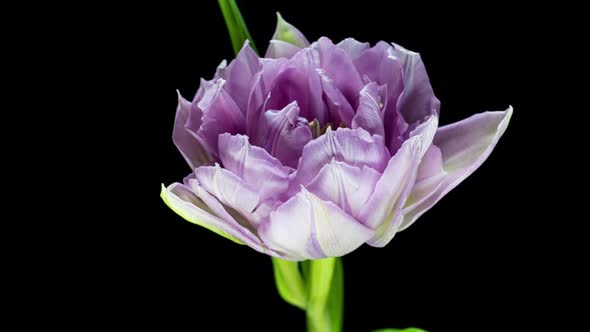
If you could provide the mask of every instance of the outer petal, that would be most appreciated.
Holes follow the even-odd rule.
[[[420,125],[410,134],[411,138],[405,141],[391,160],[376,186],[372,196],[362,210],[358,219],[370,227],[376,228],[376,235],[367,243],[373,246],[380,247],[384,246],[394,237],[403,218],[402,209],[410,194],[414,185],[418,169],[422,159],[431,143],[438,126],[438,117],[432,116],[427,121]]]
[[[391,159],[386,169],[376,185],[375,190],[361,211],[358,219],[369,227],[376,230],[375,237],[368,242],[370,245],[380,247],[385,245],[393,237],[401,220],[401,201],[404,201],[412,186],[416,175],[416,171],[420,161],[419,156],[423,144],[421,136],[415,136],[405,142],[396,154]]]
[[[324,166],[315,179],[306,188],[323,200],[330,201],[334,203],[348,214],[357,218],[361,209],[374,191],[376,183],[381,177],[380,173],[366,166],[361,168],[353,166],[337,161],[334,158],[331,163]]]
[[[404,91],[399,101],[399,111],[407,122],[412,123],[416,121],[422,120],[427,116],[433,114],[438,114],[440,106],[440,102],[435,96],[429,81],[427,73],[424,65],[419,54],[408,50],[397,44],[393,44],[395,54],[403,68],[404,86]]]
[[[296,28],[292,25],[284,20],[281,15],[277,11],[277,24],[275,32],[271,39],[274,40],[278,40],[286,42],[302,48],[309,46],[310,44],[306,37]]]
[[[411,199],[404,209],[404,218],[400,230],[407,228],[420,216],[435,204],[445,195],[476,170],[488,157],[506,129],[513,111],[511,106],[505,112],[487,112],[478,114],[456,123],[439,128],[434,138],[434,143],[440,150],[440,157],[435,150],[429,152],[430,156],[425,162],[434,163],[421,165],[418,177],[423,181],[434,181],[434,185],[429,185],[431,192],[425,192],[424,185],[412,193]],[[435,164],[442,161],[442,167]]]
[[[235,58],[224,70],[224,76],[227,82],[224,87],[245,117],[247,109],[249,95],[255,74],[260,70],[259,58],[249,44],[248,40],[246,40],[242,48]]]
[[[360,42],[352,38],[346,38],[336,45],[347,53],[351,60],[357,59],[362,53],[364,51],[370,48],[370,44],[365,42],[365,43]]]
[[[239,135],[233,136],[227,133],[219,136],[219,144],[220,158],[224,168],[241,178],[247,184],[253,188],[256,188],[261,201],[274,198],[287,189],[288,185],[288,181],[289,169],[283,166],[280,161],[270,155],[267,151],[262,148],[250,145],[247,136]]]
[[[189,116],[191,108],[191,103],[184,99],[178,91],[178,105],[174,124],[173,135],[173,141],[176,146],[188,164],[192,169],[211,162],[211,158],[201,144],[193,135],[184,128]],[[197,108],[196,112],[201,112]]]
[[[216,82],[210,82],[202,81],[201,84],[205,86],[202,98],[198,102],[196,106],[202,113],[194,111],[190,114],[189,119],[186,125],[186,129],[196,138],[203,143],[204,147],[210,155],[216,158],[218,157],[218,135],[225,132],[233,134],[243,133],[245,128],[245,120],[244,116],[229,94],[224,90],[225,81],[219,78]]]
[[[225,205],[238,211],[243,216],[247,218],[254,211],[260,200],[259,195],[256,190],[247,184],[237,176],[229,171],[221,168],[217,163],[216,166],[205,166],[195,169],[195,177],[199,184],[208,192]]]
[[[296,100],[279,111],[269,110],[265,112],[263,116],[264,122],[265,137],[255,144],[264,148],[272,155],[281,161],[284,165],[295,168],[302,153],[304,147],[308,142],[312,140],[312,134],[306,119],[299,116],[299,109]]]
[[[272,40],[269,42],[269,46],[265,55],[265,58],[285,58],[289,59],[290,58],[299,51],[302,49],[297,46],[287,42],[279,40]]]
[[[300,259],[316,259],[328,257],[342,256],[356,249],[372,236],[373,231],[359,223],[331,202],[327,202],[322,200],[302,187],[299,193],[270,214],[270,220],[260,228],[260,234],[265,244],[278,251],[283,252]]]
[[[363,128],[371,134],[380,135],[384,137],[385,133],[383,121],[383,113],[382,109],[383,105],[379,93],[379,87],[374,81],[364,86],[360,93],[359,104],[356,114],[352,121],[352,128]]]
[[[175,212],[189,222],[202,226],[212,231],[237,243],[242,244],[247,240],[240,226],[231,224],[219,218],[187,187],[179,183],[174,183],[167,188],[162,184],[161,199]]]
[[[390,158],[389,153],[384,145],[382,137],[377,135],[373,136],[361,128],[356,129],[340,128],[333,132],[328,126],[326,133],[322,136],[312,141],[304,147],[302,156],[295,176],[294,183],[297,187],[301,184],[306,185],[317,175],[324,166],[332,161],[332,159],[354,166],[359,167],[367,166],[379,172],[384,170]]]

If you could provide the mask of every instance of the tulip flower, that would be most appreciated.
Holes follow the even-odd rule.
[[[258,57],[247,41],[230,64],[222,62],[211,80],[203,80],[192,102],[179,95],[173,140],[193,172],[181,183],[175,183],[161,190],[165,203],[185,219],[266,254],[288,260],[301,260],[343,256],[365,243],[382,248],[400,231],[408,227],[484,162],[507,127],[512,111],[482,113],[450,125],[439,127],[439,101],[434,94],[420,55],[394,43],[379,42],[374,46],[349,38],[335,44],[325,36],[310,44],[301,32],[279,16],[277,28],[264,58]]]
[[[277,288],[285,301],[306,311],[309,331],[340,331],[342,324],[343,268],[340,258],[366,243],[374,247],[384,247],[400,231],[405,229],[472,173],[487,159],[507,127],[513,110],[480,113],[453,124],[439,127],[439,102],[434,93],[420,55],[395,43],[379,42],[374,45],[348,38],[336,43],[324,36],[311,44],[301,31],[278,16],[277,27],[264,57],[259,57],[249,41],[250,37],[234,0],[219,0],[237,56],[229,63],[222,61],[211,80],[201,80],[199,89],[190,101],[179,95],[172,139],[191,170],[182,182],[162,187],[161,197],[171,209],[188,221],[206,228],[237,243],[246,245],[262,253],[272,256]]]

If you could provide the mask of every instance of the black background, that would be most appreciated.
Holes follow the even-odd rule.
[[[420,327],[430,331],[508,331],[533,326],[552,291],[539,280],[548,274],[542,266],[550,254],[541,237],[551,224],[536,196],[546,189],[550,180],[535,175],[544,172],[531,164],[543,151],[530,136],[539,131],[537,121],[550,111],[531,103],[544,93],[532,86],[544,80],[541,68],[547,60],[537,46],[546,33],[537,23],[536,8],[519,9],[498,3],[456,7],[415,4],[408,7],[384,1],[339,2],[329,1],[237,1],[257,46],[262,53],[275,28],[277,10],[312,41],[324,35],[336,42],[351,36],[364,42],[393,41],[422,54],[435,92],[442,103],[440,122],[444,125],[487,110],[504,110],[511,104],[515,111],[505,135],[484,165],[407,230],[400,233],[383,249],[364,246],[345,257],[345,331],[366,331],[387,327]],[[160,185],[180,181],[190,171],[171,141],[176,102],[176,88],[189,100],[196,93],[200,77],[211,78],[220,60],[234,58],[230,41],[217,2],[209,0],[188,6],[145,4],[118,17],[124,26],[107,56],[122,60],[118,76],[110,81],[129,87],[124,100],[130,107],[106,110],[114,121],[131,118],[122,125],[126,139],[110,154],[109,167],[124,179],[112,186],[116,199],[102,206],[110,220],[96,227],[107,235],[94,253],[101,263],[89,269],[98,279],[82,288],[81,299],[108,300],[91,323],[118,324],[174,331],[179,325],[195,331],[304,331],[305,314],[284,303],[276,292],[269,258],[183,220],[166,207],[159,197]]]

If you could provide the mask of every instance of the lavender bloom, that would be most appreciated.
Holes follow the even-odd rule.
[[[377,247],[385,246],[397,232],[406,228],[481,165],[489,155],[507,127],[512,111],[482,113],[450,125],[438,127],[439,100],[435,97],[420,55],[398,45],[380,42],[373,46],[348,38],[335,45],[325,36],[310,44],[300,31],[280,18],[265,58],[259,58],[246,42],[236,58],[228,65],[222,61],[211,81],[204,80],[191,103],[180,96],[172,138],[193,172],[182,181],[163,188],[161,195],[166,204],[185,219],[268,255],[290,260],[315,259],[345,255],[365,243]]]

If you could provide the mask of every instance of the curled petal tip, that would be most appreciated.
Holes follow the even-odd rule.
[[[279,12],[277,12],[277,24],[275,32],[271,39],[276,40],[284,41],[299,47],[306,47],[310,45],[310,44],[306,37],[295,27],[283,19]]]

